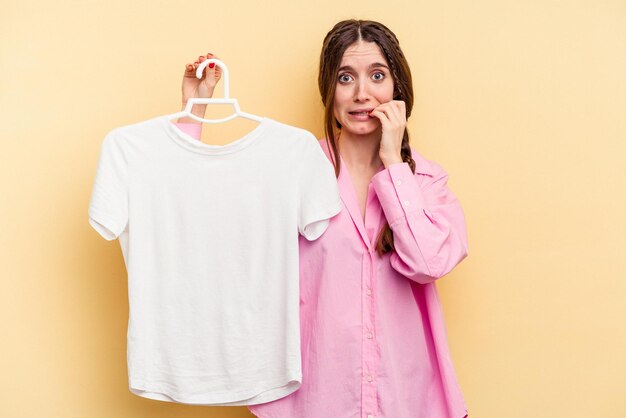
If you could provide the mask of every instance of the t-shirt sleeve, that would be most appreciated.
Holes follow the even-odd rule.
[[[341,200],[339,194],[337,182],[332,165],[322,150],[314,136],[310,134],[311,139],[306,153],[302,161],[298,187],[299,193],[299,211],[298,226],[300,234],[310,241],[317,239],[324,233],[329,223],[329,219],[336,215],[341,209]]]
[[[121,144],[120,139],[117,135],[115,129],[106,135],[101,145],[99,159],[88,211],[90,225],[106,240],[116,239],[126,229],[128,222],[128,203],[127,162]]]

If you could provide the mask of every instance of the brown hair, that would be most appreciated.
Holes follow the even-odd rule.
[[[374,21],[353,19],[339,22],[329,31],[324,40],[320,58],[318,84],[325,111],[324,117],[326,138],[337,178],[341,170],[337,141],[335,134],[336,130],[340,130],[341,126],[334,116],[334,98],[337,80],[338,72],[344,52],[351,45],[361,40],[376,43],[389,64],[394,83],[394,100],[401,100],[405,102],[407,120],[411,113],[414,98],[413,94],[411,73],[406,59],[400,47],[398,39],[392,31],[382,24]],[[382,256],[393,249],[393,234],[387,222],[378,237],[376,247],[378,254]],[[411,155],[408,132],[405,128],[402,141],[401,150],[402,160],[410,165],[411,170],[415,173],[415,163]]]

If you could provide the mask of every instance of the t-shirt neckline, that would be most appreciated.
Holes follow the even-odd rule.
[[[187,134],[177,127],[168,117],[168,115],[164,115],[158,119],[165,127],[169,137],[181,146],[193,152],[210,155],[220,155],[232,153],[242,150],[252,144],[260,135],[271,119],[264,116],[256,127],[238,139],[224,145],[213,145],[207,144]]]

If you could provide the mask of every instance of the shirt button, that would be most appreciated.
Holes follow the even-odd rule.
[[[373,338],[373,334],[370,332],[367,333],[367,338],[370,339],[372,339]]]
[[[366,290],[367,295],[371,295],[372,293],[372,292],[371,288],[367,288],[367,292]]]
[[[400,179],[398,179],[396,183],[397,183],[398,186],[402,184],[402,180]]]
[[[410,205],[410,201],[406,200],[403,202],[405,206],[409,206]]]
[[[367,380],[368,382],[372,382],[373,381],[373,377],[370,375],[368,375]]]
[[[369,415],[368,413],[367,418],[374,418],[374,415],[370,414]]]

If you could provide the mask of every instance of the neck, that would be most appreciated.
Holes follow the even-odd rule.
[[[381,127],[370,135],[351,135],[347,132],[341,132],[338,138],[338,146],[341,157],[351,170],[368,171],[374,171],[378,169],[382,163],[379,154],[381,135]]]

